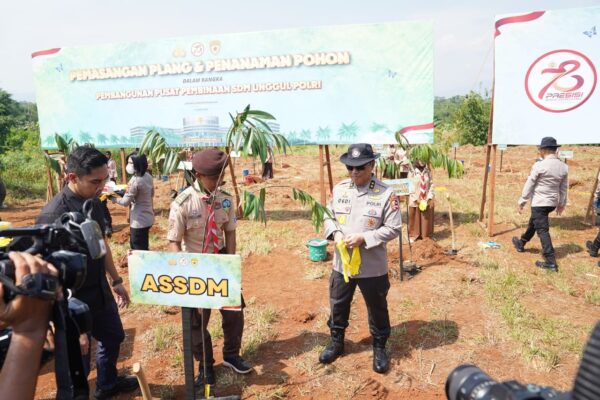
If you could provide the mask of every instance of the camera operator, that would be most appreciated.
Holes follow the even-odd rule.
[[[0,283],[0,328],[11,326],[13,330],[11,341],[5,361],[4,366],[0,372],[0,394],[9,395],[11,399],[33,399],[40,365],[42,351],[51,312],[52,302],[38,298],[18,294],[11,302],[4,303],[4,288]],[[58,277],[58,271],[50,264],[40,258],[27,253],[10,252],[9,257],[15,265],[15,284],[20,285],[24,276],[31,274],[50,274]]]
[[[82,287],[75,293],[76,297],[88,305],[92,316],[92,325],[91,336],[97,340],[96,364],[97,372],[96,390],[93,396],[97,399],[104,399],[122,392],[135,390],[138,386],[135,376],[117,376],[117,362],[121,343],[125,336],[117,305],[122,309],[129,305],[129,296],[123,285],[123,281],[115,267],[110,247],[107,245],[106,256],[97,260],[88,259],[87,275]],[[68,183],[43,209],[36,223],[41,224],[48,224],[53,222],[65,212],[82,212],[83,203],[89,199],[93,199],[91,218],[98,223],[102,232],[106,232],[101,204],[98,198],[109,176],[106,156],[96,149],[83,146],[74,150],[68,159],[66,173]],[[86,371],[89,375],[90,357],[89,352],[90,344],[83,336],[81,341]],[[110,275],[113,284],[108,283],[106,273]],[[110,289],[111,286],[117,298],[116,303]]]

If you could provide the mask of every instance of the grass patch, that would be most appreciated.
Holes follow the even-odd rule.
[[[595,287],[591,289],[586,291],[584,295],[585,302],[588,304],[597,305],[595,306],[600,306],[600,289],[599,287]]]
[[[237,242],[238,252],[242,257],[246,257],[251,254],[262,255],[268,255],[272,249],[270,242],[267,237],[265,225],[257,222],[248,221],[239,225],[237,229]]]
[[[305,273],[304,275],[305,279],[310,280],[317,280],[321,279],[325,276],[327,271],[328,271],[329,267],[327,266],[317,264],[314,266],[310,266],[305,269]]]
[[[156,326],[151,329],[148,334],[148,338],[150,349],[155,352],[163,351],[170,348],[175,347],[179,340],[180,327],[174,323],[169,323]]]
[[[277,333],[273,327],[273,323],[277,320],[277,311],[271,306],[260,306],[258,307],[254,307],[245,310],[246,314],[246,320],[248,328],[244,336],[244,340],[242,346],[242,353],[244,357],[252,358],[256,353],[260,345],[268,341],[273,340],[277,337]]]
[[[577,339],[585,334],[581,329],[569,323],[564,321],[538,315],[526,309],[519,300],[522,295],[532,292],[531,283],[525,276],[507,268],[499,268],[495,269],[482,269],[481,274],[485,284],[485,292],[488,303],[499,313],[506,328],[505,333],[520,344],[520,352],[533,366],[539,369],[550,370],[559,365],[563,355],[570,353],[577,356],[581,350],[581,344]]]

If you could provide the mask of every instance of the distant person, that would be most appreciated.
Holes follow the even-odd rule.
[[[410,173],[408,178],[412,180],[414,187],[414,192],[409,195],[409,222],[409,240],[413,241],[430,237],[434,230],[434,186],[431,172],[423,160],[416,160]]]
[[[387,159],[395,164],[397,172],[395,176],[389,173],[384,173],[383,176],[384,178],[393,179],[397,178],[403,179],[408,177],[410,163],[406,155],[406,151],[400,146],[393,144],[388,145]]]
[[[542,159],[534,164],[518,201],[518,209],[521,214],[527,201],[531,200],[531,215],[527,229],[520,237],[512,237],[512,243],[518,252],[523,252],[525,246],[533,237],[536,232],[541,242],[544,261],[536,261],[535,266],[557,272],[558,268],[556,261],[555,250],[552,243],[549,231],[549,214],[555,210],[559,216],[564,212],[567,203],[568,171],[567,165],[558,158],[556,154],[559,145],[554,137],[544,137],[539,147],[539,152]]]
[[[600,249],[600,229],[594,241],[586,241],[586,247],[591,257],[597,257]],[[597,178],[597,182],[598,181],[596,190],[594,194],[594,207],[596,215],[600,215],[600,173]],[[600,267],[600,262],[599,265]]]
[[[372,369],[378,373],[384,373],[388,371],[390,363],[385,347],[391,331],[387,299],[389,289],[388,266],[386,244],[397,237],[401,231],[401,212],[399,208],[399,201],[392,188],[377,179],[373,173],[375,161],[380,155],[373,152],[371,144],[360,143],[350,145],[347,152],[340,157],[340,161],[345,165],[350,177],[337,184],[333,190],[333,195],[328,207],[334,218],[325,217],[325,237],[329,240],[333,239],[336,244],[329,286],[330,316],[327,323],[331,334],[330,342],[319,356],[319,362],[325,364],[331,363],[344,353],[344,339],[355,291],[358,286],[365,301],[368,313],[369,330],[372,336],[373,356]],[[360,263],[354,275],[344,267],[346,256],[339,251],[347,252],[351,266],[353,258],[360,256]]]
[[[267,147],[267,157],[264,164],[263,163],[262,178],[264,180],[273,179],[273,168],[274,156],[272,148],[269,144]]]
[[[108,160],[107,167],[108,165],[109,175],[109,179],[114,182],[116,183],[117,181],[117,166],[116,162],[112,157],[112,155],[110,151],[106,151],[105,154]]]
[[[132,155],[127,156],[127,160],[126,173],[133,175],[128,184],[127,191],[122,200],[111,196],[111,202],[127,207],[131,205],[130,220],[130,246],[132,250],[149,250],[149,231],[154,222],[154,213],[153,206],[154,188],[152,176],[147,172],[148,166],[146,155]]]

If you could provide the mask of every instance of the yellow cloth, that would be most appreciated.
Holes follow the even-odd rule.
[[[427,209],[428,205],[426,200],[421,200],[419,203],[419,209],[423,212]]]
[[[343,273],[345,282],[348,283],[349,281],[349,276],[354,276],[359,274],[361,263],[361,258],[360,251],[358,247],[354,247],[352,251],[352,257],[350,258],[344,241],[339,241],[336,245],[340,255],[343,267]]]

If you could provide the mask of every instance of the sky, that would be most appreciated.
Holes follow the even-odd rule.
[[[433,20],[435,32],[435,95],[446,97],[467,93],[471,90],[482,91],[491,88],[493,59],[493,28],[495,15],[533,11],[596,6],[600,5],[600,0],[504,0],[500,1],[466,0],[302,0],[298,1],[272,0],[223,0],[211,2],[199,0],[111,0],[93,1],[55,0],[51,1],[15,0],[0,0],[0,88],[12,94],[13,98],[20,101],[36,101],[31,62],[31,52],[48,48],[139,41],[196,35],[259,31],[303,27],[415,20]]]

